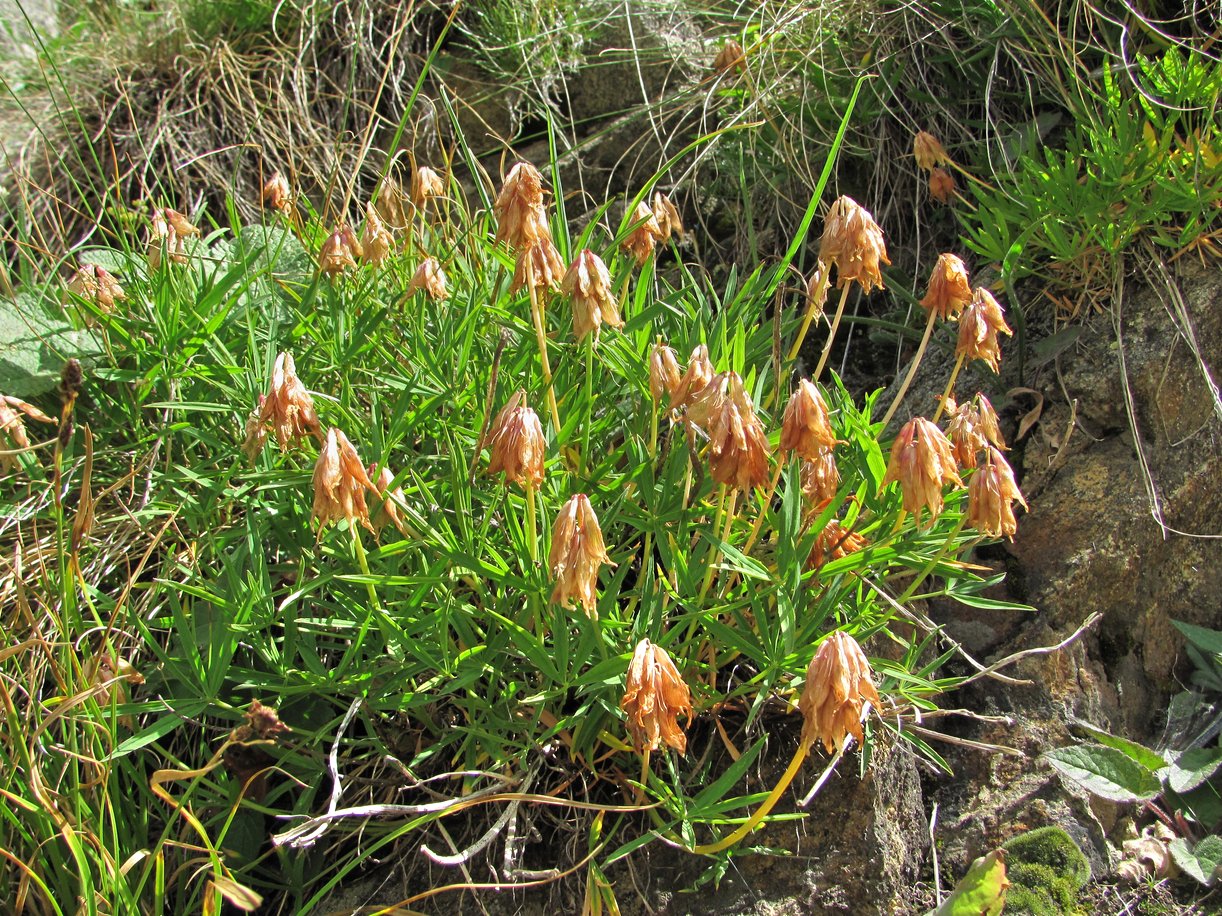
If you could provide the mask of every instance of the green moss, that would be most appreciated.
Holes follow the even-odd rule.
[[[1040,916],[1083,912],[1077,904],[1078,894],[1090,878],[1090,867],[1084,855],[1065,831],[1057,827],[1044,827],[1024,833],[1004,844],[1007,854],[1007,876],[1012,886],[1007,894],[1007,913],[1025,913]]]

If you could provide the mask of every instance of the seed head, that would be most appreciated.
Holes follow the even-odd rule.
[[[856,640],[843,631],[835,631],[821,643],[808,668],[806,681],[799,699],[799,708],[805,720],[801,739],[804,746],[809,747],[820,740],[828,753],[842,747],[848,735],[852,735],[860,745],[864,739],[862,724],[863,712],[867,701],[877,709],[882,704],[873,681],[869,662]]]
[[[597,343],[601,326],[604,322],[614,328],[622,328],[624,323],[620,316],[615,298],[612,292],[611,281],[607,268],[602,259],[588,249],[583,249],[564,275],[561,284],[561,291],[572,298],[574,331],[579,342],[592,332]]]
[[[77,296],[92,304],[105,314],[114,313],[116,301],[125,301],[128,297],[115,276],[103,268],[93,264],[83,264],[69,280],[66,288],[68,292]]]
[[[663,393],[668,394],[673,408],[676,398],[676,393],[680,385],[681,375],[675,351],[668,346],[657,343],[651,348],[649,363],[649,374],[651,395],[655,403],[660,403]]]
[[[939,256],[931,273],[927,293],[920,303],[922,307],[944,320],[956,319],[959,314],[972,300],[973,296],[965,264],[957,255],[944,253]]]
[[[282,451],[297,445],[308,435],[321,438],[320,424],[310,395],[296,374],[294,358],[286,351],[279,354],[275,362],[267,395],[260,397],[257,414],[247,420],[246,439],[243,448],[252,459],[262,448],[269,430],[273,432]]]
[[[803,496],[810,505],[817,506],[835,497],[840,485],[840,477],[832,448],[827,448],[820,451],[812,460],[803,461],[800,478]]]
[[[27,448],[31,445],[25,425],[23,415],[39,422],[54,424],[55,420],[33,405],[11,396],[0,396],[0,446],[4,447],[0,455],[0,473],[6,473],[19,469],[21,465],[16,456],[2,453],[14,450]]]
[[[360,242],[355,233],[347,224],[341,224],[324,242],[319,255],[319,263],[321,271],[332,279],[345,270],[356,266],[357,259],[362,257],[362,250]]]
[[[955,195],[956,185],[954,178],[948,171],[939,167],[932,170],[929,177],[929,191],[931,196],[941,204],[949,204]]]
[[[675,410],[691,405],[694,401],[705,389],[713,378],[714,373],[707,346],[701,343],[695,347],[690,356],[688,366],[673,389],[669,389],[671,409]]]
[[[494,205],[494,212],[498,225],[495,242],[505,241],[511,249],[522,249],[544,238],[551,239],[543,201],[542,177],[534,166],[526,162],[518,162],[511,169],[505,180],[501,191]],[[561,273],[562,267],[555,272]]]
[[[367,204],[366,209],[366,218],[360,242],[362,258],[365,263],[376,266],[384,262],[389,255],[393,245],[393,238],[372,204]]]
[[[600,566],[604,564],[615,566],[605,549],[603,537],[596,515],[587,497],[583,494],[576,494],[562,507],[553,526],[549,565],[555,584],[550,601],[565,607],[574,599],[591,619],[597,619],[597,585]]]
[[[724,45],[715,58],[713,66],[716,73],[723,74],[732,71],[746,72],[747,66],[744,50],[740,44],[734,39],[727,39]]]
[[[344,519],[352,526],[357,521],[372,531],[364,491],[373,489],[373,485],[354,447],[343,432],[333,427],[328,431],[317,461],[313,477],[315,492],[313,507],[313,518],[318,524],[318,536],[328,523]]]
[[[418,210],[423,209],[429,199],[443,195],[445,191],[445,182],[441,175],[427,166],[418,166],[412,174],[410,193],[412,203]]]
[[[999,332],[1012,336],[1012,331],[1005,322],[1004,313],[996,299],[984,287],[977,287],[974,296],[960,318],[956,355],[969,359],[980,359],[990,366],[994,372],[998,374],[1001,355],[998,338]]]
[[[943,509],[943,485],[949,482],[961,487],[963,483],[956,472],[950,443],[938,427],[927,420],[917,417],[904,425],[893,445],[887,470],[882,482],[883,488],[891,481],[899,481],[902,493],[904,510],[912,513],[919,519],[922,506],[928,509],[929,517],[922,527],[930,526]]]
[[[860,284],[864,292],[868,293],[874,288],[884,288],[879,265],[889,263],[882,231],[869,212],[847,196],[842,196],[833,203],[826,218],[819,258],[826,264],[835,264],[837,268],[837,286],[842,289],[854,280]]]
[[[1017,501],[1026,508],[1027,504],[1016,484],[1012,470],[998,449],[990,447],[986,451],[985,463],[975,470],[968,484],[968,499],[967,524],[984,535],[995,538],[1004,537],[1012,540],[1018,526],[1013,511],[1013,502]]]
[[[744,390],[740,376],[731,371],[714,377],[688,409],[688,418],[708,434],[710,471],[715,481],[745,490],[765,486],[768,481],[768,458],[770,447],[749,395]]]
[[[488,470],[489,475],[504,471],[506,481],[516,483],[524,488],[536,488],[543,482],[544,472],[545,440],[540,422],[534,410],[524,405],[525,393],[520,389],[499,412],[491,425],[488,440],[491,453]]]
[[[809,461],[814,461],[838,442],[830,423],[830,416],[826,403],[815,385],[809,379],[802,379],[789,401],[783,416],[780,446],[783,451],[793,450]]]
[[[652,212],[661,233],[659,241],[668,241],[673,234],[682,240],[685,230],[679,212],[669,197],[660,192],[656,192],[653,197]]]
[[[261,195],[264,206],[287,215],[293,214],[294,206],[291,189],[287,180],[279,171],[275,171],[266,181],[263,186]]]
[[[919,167],[927,171],[931,171],[937,166],[949,165],[951,161],[941,143],[931,134],[925,131],[919,131],[914,138],[914,155]]]
[[[440,264],[436,258],[430,256],[423,259],[410,280],[406,289],[406,295],[410,296],[423,289],[432,301],[441,301],[448,298],[447,278]]]
[[[690,721],[692,714],[690,692],[666,650],[644,639],[637,645],[626,675],[625,692],[620,705],[627,717],[627,725],[638,753],[657,750],[663,742],[683,755],[686,750],[686,737],[677,720],[680,714]]]
[[[622,248],[633,256],[639,265],[644,263],[653,252],[657,242],[664,238],[664,234],[654,213],[645,202],[641,201],[637,204],[630,221],[634,227],[622,242]]]

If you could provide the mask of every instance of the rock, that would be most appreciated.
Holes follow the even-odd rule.
[[[39,54],[42,43],[59,34],[59,6],[55,0],[0,0],[0,67],[13,58],[35,59]]]

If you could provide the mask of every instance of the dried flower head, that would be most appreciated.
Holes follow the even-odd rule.
[[[802,458],[813,461],[835,445],[838,441],[831,426],[828,408],[816,386],[808,379],[802,379],[789,401],[783,416],[780,446],[783,451],[795,450]]]
[[[672,235],[682,239],[685,233],[685,229],[678,210],[668,196],[660,192],[656,192],[653,197],[652,212],[660,230],[660,241],[665,241],[670,239]]]
[[[655,403],[660,403],[663,393],[669,395],[673,407],[675,399],[675,393],[680,385],[681,375],[675,351],[668,346],[656,342],[650,351],[649,368],[650,392]]]
[[[999,426],[999,422],[990,402],[979,392],[974,399],[961,405],[957,404],[953,397],[948,397],[946,408],[948,420],[946,433],[952,444],[952,452],[959,467],[966,470],[977,466],[976,454],[991,444],[1001,450],[1006,448]]]
[[[407,504],[401,487],[392,487],[394,480],[394,474],[385,466],[378,469],[376,465],[370,464],[367,470],[368,475],[374,483],[373,489],[380,498],[371,517],[371,524],[378,533],[387,525],[392,525],[406,536],[407,530],[402,513],[402,507]]]
[[[765,486],[768,481],[768,458],[770,448],[765,431],[755,412],[754,406],[737,373],[730,371],[714,377],[688,408],[688,418],[708,434],[709,442],[710,475],[719,483],[731,485],[743,490]]]
[[[415,271],[406,288],[406,295],[410,296],[422,290],[434,301],[440,301],[448,298],[447,278],[440,264],[436,258],[430,256],[423,259]]]
[[[604,322],[614,328],[622,328],[623,324],[612,289],[609,273],[602,259],[588,249],[583,249],[567,270],[561,282],[561,291],[572,298],[574,331],[579,342],[592,332],[597,343],[601,326]]]
[[[645,202],[641,201],[637,204],[630,221],[634,227],[622,241],[622,248],[634,257],[638,264],[643,264],[653,252],[657,242],[663,239],[663,232],[653,211]]]
[[[949,204],[956,194],[956,183],[952,175],[946,170],[939,167],[932,170],[929,176],[929,191],[931,196],[941,204]]]
[[[1012,470],[1000,452],[996,448],[989,447],[983,464],[975,470],[968,484],[968,504],[966,524],[984,535],[991,537],[1005,537],[1012,540],[1017,528],[1012,502],[1017,501],[1026,508],[1027,504],[1016,484]]]
[[[324,242],[319,255],[320,270],[332,279],[347,269],[355,267],[358,259],[362,257],[362,250],[360,242],[355,233],[347,224],[342,224]]]
[[[31,444],[25,426],[23,416],[44,423],[54,423],[55,420],[34,406],[17,398],[9,396],[0,396],[0,444],[5,452],[28,448]],[[20,464],[16,456],[0,452],[0,472],[6,473],[19,469]]]
[[[125,301],[128,297],[115,276],[103,268],[93,264],[84,264],[70,278],[66,287],[67,291],[94,305],[100,311],[106,314],[113,313],[117,301]]]
[[[828,448],[823,450],[811,460],[803,461],[800,478],[803,496],[810,505],[817,506],[835,497],[840,485],[840,477],[832,448]]]
[[[868,293],[874,288],[884,288],[879,265],[889,263],[882,231],[869,212],[847,196],[842,196],[834,202],[828,213],[822,238],[819,259],[826,264],[835,264],[837,269],[837,286],[842,289],[855,280],[860,284],[864,292]]]
[[[870,664],[857,641],[847,633],[836,631],[821,643],[808,668],[806,681],[799,699],[799,708],[805,720],[801,739],[806,748],[821,740],[828,754],[841,747],[849,734],[860,744],[864,740],[862,721],[867,701],[877,709],[882,704],[873,681]]]
[[[999,332],[1012,336],[1012,331],[1006,324],[1002,307],[986,289],[978,286],[971,301],[960,317],[956,355],[968,359],[981,359],[996,373],[999,371],[1001,353],[998,339]]]
[[[328,430],[317,461],[313,476],[314,491],[313,518],[318,524],[318,536],[328,523],[344,519],[352,526],[357,521],[372,530],[364,491],[375,489],[355,448],[343,432],[333,427]]]
[[[261,195],[262,202],[264,206],[287,215],[293,214],[294,209],[293,196],[288,181],[279,171],[275,171],[263,184]]]
[[[939,256],[931,273],[926,296],[920,302],[921,306],[943,320],[949,320],[957,318],[959,314],[972,300],[973,296],[965,264],[957,255],[944,253]]]
[[[914,136],[913,150],[918,166],[928,172],[938,166],[950,165],[951,161],[939,140],[929,132],[921,131]]]
[[[549,565],[555,584],[551,601],[564,607],[575,600],[590,618],[597,619],[597,587],[599,567],[604,564],[615,566],[605,549],[602,532],[596,515],[587,497],[583,494],[576,494],[562,507],[553,526]]]
[[[707,346],[702,344],[695,346],[690,356],[688,366],[673,389],[669,389],[671,409],[677,410],[690,404],[702,393],[714,376],[714,372]]]
[[[428,166],[418,166],[412,174],[410,193],[412,203],[418,210],[423,208],[429,199],[443,195],[445,191],[445,181],[441,175]]]
[[[372,204],[367,204],[366,209],[366,218],[360,241],[361,251],[363,261],[371,265],[379,265],[384,262],[389,255],[393,245],[393,238]]]
[[[519,248],[513,278],[510,289],[511,293],[524,288],[533,288],[537,290],[549,290],[558,284],[564,272],[564,267],[558,252],[549,235],[541,235]]]
[[[247,422],[244,449],[251,458],[262,448],[269,430],[275,433],[277,442],[282,451],[297,445],[308,435],[321,438],[321,429],[312,399],[297,375],[293,356],[287,350],[278,355],[274,365],[267,395],[260,397],[257,411]]]
[[[545,440],[540,422],[534,410],[524,405],[525,391],[519,390],[510,399],[493,420],[487,441],[491,452],[488,470],[489,475],[504,471],[506,481],[516,483],[524,488],[536,488],[543,482],[544,473]]]
[[[401,185],[392,176],[388,175],[382,179],[375,197],[374,205],[383,223],[393,231],[399,231],[405,229],[408,224],[406,205],[408,201],[403,192]]]
[[[644,639],[636,647],[626,675],[625,693],[620,705],[627,717],[627,725],[637,753],[658,750],[663,741],[682,755],[686,750],[686,737],[677,720],[680,714],[690,721],[693,714],[689,689],[665,649]]]
[[[512,167],[494,204],[494,212],[498,225],[495,242],[505,241],[510,248],[520,249],[544,237],[551,239],[543,201],[542,176],[534,166],[526,162],[518,162]]]
[[[844,526],[837,519],[829,519],[825,526],[817,535],[807,560],[807,569],[819,569],[826,563],[834,561],[864,548],[869,543],[864,536]]]
[[[732,71],[746,72],[747,66],[744,49],[735,39],[727,39],[724,45],[714,60],[713,67],[716,73],[723,74]]]
[[[170,208],[158,208],[153,211],[148,250],[149,268],[157,270],[166,256],[175,263],[185,263],[187,259],[185,248],[185,239],[200,236],[200,230],[190,222],[184,214]]]
[[[893,481],[898,481],[903,495],[903,509],[919,517],[922,506],[928,509],[929,517],[922,527],[930,526],[943,509],[943,485],[949,482],[962,487],[962,482],[957,473],[950,442],[937,426],[925,419],[917,417],[903,426],[893,445],[887,470],[882,482],[883,487]]]

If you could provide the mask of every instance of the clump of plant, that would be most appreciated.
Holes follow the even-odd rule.
[[[1059,827],[1049,826],[1027,831],[1006,842],[1003,847],[1007,854],[1007,876],[1010,882],[1006,900],[1007,910],[1014,913],[1027,913],[1033,916],[1050,916],[1083,912],[1078,903],[1078,895],[1091,878],[1089,862],[1068,834]]]

